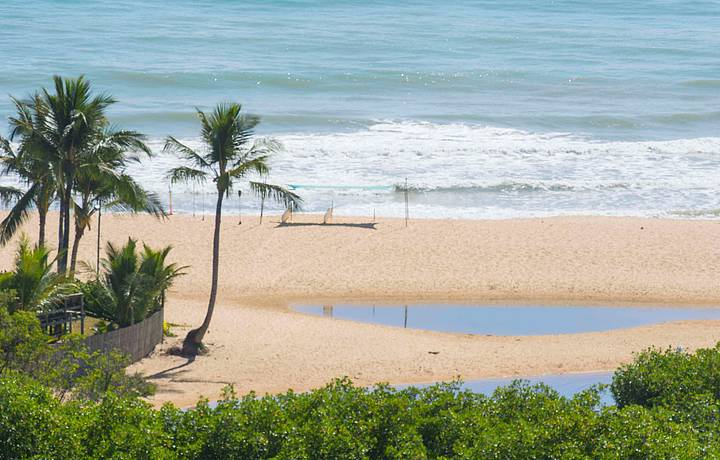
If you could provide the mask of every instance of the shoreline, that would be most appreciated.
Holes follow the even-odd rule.
[[[206,341],[212,352],[191,362],[165,353],[204,317],[210,281],[212,220],[176,214],[161,222],[150,217],[103,213],[102,239],[120,243],[130,235],[154,247],[173,245],[170,261],[191,266],[168,294],[166,321],[189,326],[173,328],[178,337],[167,340],[155,353],[130,368],[145,373],[159,388],[151,403],[171,401],[181,406],[193,405],[201,394],[215,400],[222,386],[232,383],[240,395],[254,389],[260,394],[308,389],[323,385],[337,377],[348,376],[359,385],[387,382],[394,384],[427,383],[462,376],[464,380],[537,376],[581,372],[606,372],[631,359],[633,353],[651,346],[682,346],[689,350],[715,345],[719,321],[683,321],[603,332],[545,336],[467,336],[346,321],[333,321],[292,311],[292,303],[318,301],[446,301],[454,303],[502,304],[720,307],[717,275],[720,271],[720,221],[599,217],[567,217],[501,220],[412,220],[406,229],[403,219],[378,219],[374,229],[341,224],[365,222],[367,218],[336,217],[334,226],[319,225],[321,215],[295,215],[295,225],[278,226],[278,216],[266,216],[261,227],[257,217],[244,216],[242,227],[230,216],[223,221],[218,304]],[[83,239],[79,260],[94,261],[96,241],[92,233]],[[0,250],[3,266],[8,267],[16,248],[14,240]],[[32,241],[36,230],[34,214],[23,229]],[[56,238],[49,228],[48,242]]]

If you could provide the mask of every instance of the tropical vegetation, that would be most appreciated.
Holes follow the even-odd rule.
[[[80,284],[81,291],[84,295],[86,311],[96,317],[107,321],[114,327],[124,327],[137,323],[162,308],[166,290],[170,288],[177,277],[182,276],[184,267],[166,261],[171,250],[170,246],[156,250],[146,245],[139,251],[136,239],[128,238],[125,245],[118,247],[111,243],[107,243],[106,256],[102,261],[102,273],[99,278]]]
[[[270,171],[269,162],[271,155],[279,149],[280,145],[271,139],[254,138],[254,129],[260,122],[259,117],[242,113],[240,104],[219,104],[210,114],[197,109],[201,128],[202,150],[195,150],[171,136],[166,139],[164,151],[178,155],[187,164],[169,170],[168,175],[172,183],[183,182],[205,182],[210,179],[216,186],[216,200],[212,260],[211,287],[206,315],[201,325],[188,333],[183,345],[183,351],[190,354],[196,353],[201,345],[211,321],[217,296],[220,239],[223,199],[228,196],[237,183],[251,174],[257,175],[263,181],[248,181],[250,188],[264,199],[269,198],[289,206],[299,207],[301,200],[299,196],[280,186],[269,184],[265,180]]]
[[[107,94],[93,94],[90,83],[83,77],[66,79],[54,76],[54,91],[43,89],[24,100],[12,98],[17,114],[10,118],[11,133],[9,139],[0,138],[0,163],[5,174],[15,174],[28,188],[24,190],[11,187],[0,188],[0,200],[15,204],[0,225],[0,243],[8,242],[27,217],[32,206],[38,211],[40,223],[38,245],[44,245],[48,212],[52,203],[59,203],[57,258],[58,273],[66,273],[71,250],[70,242],[71,226],[75,229],[70,270],[74,269],[79,241],[83,235],[96,204],[107,204],[131,211],[147,211],[159,216],[165,214],[157,197],[143,189],[125,172],[127,165],[138,160],[140,154],[150,156],[151,152],[145,144],[143,134],[133,131],[115,129],[110,123],[106,114],[108,108],[117,101]],[[18,146],[15,150],[10,141],[16,142]]]
[[[395,389],[385,384],[370,388],[357,387],[344,378],[319,389],[300,394],[289,392],[274,396],[247,395],[238,398],[229,386],[222,400],[214,404],[201,400],[194,409],[182,410],[168,404],[157,411],[137,397],[142,393],[131,377],[111,371],[110,385],[98,384],[108,380],[90,378],[89,391],[80,383],[71,382],[71,391],[61,392],[62,385],[38,372],[23,372],[22,367],[34,362],[32,355],[34,333],[14,348],[12,366],[3,365],[0,375],[0,458],[50,458],[257,459],[451,459],[691,459],[720,457],[720,381],[715,363],[720,360],[720,346],[692,354],[675,350],[647,350],[616,372],[610,388],[619,405],[602,406],[600,393],[607,390],[598,385],[567,399],[543,384],[531,385],[520,380],[487,396],[461,390],[458,383],[440,384],[424,388]],[[33,318],[20,312],[20,319],[9,330],[33,330]],[[5,331],[8,315],[0,312],[1,331]],[[8,340],[0,334],[3,351]]]
[[[60,302],[63,297],[76,290],[76,284],[68,278],[53,271],[52,266],[54,261],[49,250],[42,246],[31,247],[27,238],[22,237],[19,243],[12,270],[0,273],[0,295],[10,313],[20,310],[37,312],[51,310]]]

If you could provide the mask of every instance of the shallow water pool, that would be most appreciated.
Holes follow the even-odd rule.
[[[299,312],[327,317],[400,327],[447,332],[490,335],[540,335],[595,332],[682,320],[720,320],[720,308],[656,307],[562,306],[517,306],[437,304],[417,304],[396,306],[376,305],[335,304],[331,305],[296,305],[292,308]]]

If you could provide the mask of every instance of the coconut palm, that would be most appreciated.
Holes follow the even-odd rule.
[[[127,244],[118,247],[109,242],[106,249],[106,258],[102,260],[103,272],[102,280],[93,281],[85,285],[86,309],[95,315],[123,327],[139,322],[157,310],[162,304],[162,299],[165,291],[170,288],[176,278],[182,275],[185,268],[173,263],[167,263],[167,258],[171,250],[170,246],[157,250],[144,245],[142,251],[138,252],[136,239],[128,238]]]
[[[71,210],[73,206],[73,194],[76,177],[83,166],[93,163],[92,158],[99,150],[110,147],[130,151],[150,152],[143,142],[144,137],[137,132],[110,129],[106,111],[115,101],[112,97],[106,94],[93,95],[90,83],[82,76],[76,79],[54,76],[54,94],[45,89],[37,96],[26,102],[28,112],[32,114],[35,140],[49,156],[48,163],[52,168],[56,192],[60,206],[58,226],[58,272],[62,273],[66,272],[69,244]]]
[[[42,246],[31,248],[27,239],[22,237],[17,250],[13,270],[0,274],[0,291],[11,292],[13,300],[10,302],[9,311],[24,310],[50,310],[61,298],[74,290],[75,286],[63,276],[52,271],[52,265],[54,260],[50,258],[50,251]]]
[[[172,183],[213,181],[217,192],[213,242],[211,286],[207,310],[204,320],[200,327],[189,332],[184,342],[183,351],[187,353],[197,353],[212,318],[217,295],[221,221],[223,200],[237,183],[253,173],[265,179],[270,171],[268,163],[270,156],[281,147],[277,142],[266,139],[253,139],[254,129],[259,123],[259,117],[241,114],[241,105],[233,103],[217,105],[212,114],[196,109],[201,126],[202,150],[196,151],[171,136],[166,139],[164,150],[175,154],[185,161],[186,165],[174,168],[167,173]],[[250,188],[264,199],[269,198],[285,204],[298,206],[301,202],[300,197],[280,186],[254,181],[249,181]]]
[[[76,176],[74,190],[75,200],[73,204],[74,214],[74,238],[71,252],[70,265],[70,271],[74,272],[76,267],[79,244],[86,230],[89,229],[92,218],[101,205],[109,208],[129,212],[147,212],[159,218],[167,216],[157,194],[147,191],[129,175],[124,172],[128,163],[139,163],[141,158],[111,144],[106,148],[97,149],[90,162],[79,169]]]
[[[30,104],[12,98],[16,111],[16,116],[10,118],[10,123],[12,130],[9,140],[0,137],[0,168],[3,174],[13,174],[26,184],[27,190],[21,190],[14,187],[0,187],[0,198],[4,205],[15,203],[6,217],[0,224],[0,244],[6,244],[27,219],[29,210],[34,206],[38,212],[39,220],[38,245],[44,246],[45,240],[47,215],[51,204],[55,199],[55,185],[52,167],[43,141],[37,133],[34,119]],[[13,150],[10,140],[20,139],[20,145],[17,151]]]

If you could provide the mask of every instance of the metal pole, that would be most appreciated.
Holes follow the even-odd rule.
[[[404,307],[404,328],[407,328],[408,310],[408,306],[406,304]]]
[[[97,233],[97,237],[96,260],[96,278],[99,278],[100,258],[101,234],[101,217],[102,209],[100,200],[98,200],[98,212]]]

